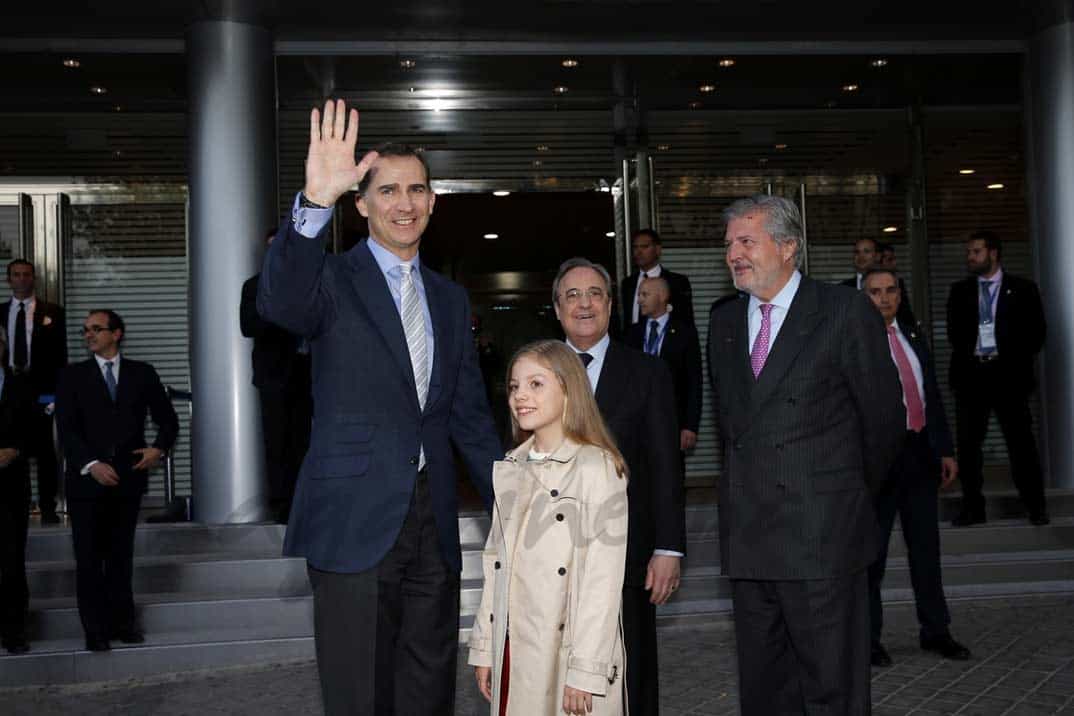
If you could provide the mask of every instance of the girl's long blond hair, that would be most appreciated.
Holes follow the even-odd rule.
[[[620,477],[627,476],[627,466],[599,410],[590,385],[586,371],[577,353],[560,340],[538,340],[523,346],[512,357],[507,366],[507,384],[510,384],[513,367],[522,356],[531,356],[551,371],[556,377],[565,397],[563,427],[565,436],[580,444],[597,446],[610,454]],[[531,431],[522,430],[512,413],[511,417],[512,433],[516,446],[531,437]]]

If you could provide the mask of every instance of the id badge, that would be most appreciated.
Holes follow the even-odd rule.
[[[997,349],[995,337],[995,323],[979,323],[979,342],[981,350]]]

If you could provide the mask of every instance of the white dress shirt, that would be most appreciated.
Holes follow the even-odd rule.
[[[770,314],[769,353],[775,344],[776,339],[789,310],[801,282],[801,275],[799,271],[795,270],[783,288],[768,302],[774,306]],[[748,306],[748,354],[752,354],[753,345],[760,331],[762,316],[760,308],[763,302],[758,298],[751,295]]]
[[[666,310],[662,315],[655,319],[647,317],[645,319],[645,327],[642,347],[644,351],[648,345],[649,335],[651,328],[651,322],[656,319],[658,337],[654,355],[659,356],[662,348],[663,341],[666,335],[667,325],[670,319],[670,310]]]
[[[26,329],[27,353],[27,369],[32,363],[32,349],[33,319],[36,302],[36,298],[32,296],[21,301],[24,305]],[[9,310],[7,325],[7,332],[9,348],[9,366],[15,368],[14,357],[14,348],[15,332],[18,309],[19,299],[12,295]]]
[[[107,385],[107,380],[105,379],[106,363],[112,362],[112,372],[118,388],[120,367],[121,360],[119,352],[115,356],[109,359],[101,357],[100,355],[94,354],[96,360],[101,374]],[[93,465],[99,462],[98,460],[92,460],[84,465],[80,471],[80,475],[87,475]]]

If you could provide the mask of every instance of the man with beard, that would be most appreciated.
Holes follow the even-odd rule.
[[[726,463],[719,484],[719,525],[722,572],[730,578],[735,618],[742,713],[746,716],[795,713],[868,714],[870,701],[870,642],[867,569],[880,552],[880,535],[872,503],[887,475],[905,434],[906,418],[897,370],[890,356],[882,319],[867,297],[851,288],[818,282],[799,273],[804,241],[801,216],[795,204],[779,196],[757,195],[736,201],[724,212],[726,260],[738,289],[748,294],[720,305],[711,314],[708,352],[718,428]]]
[[[956,403],[958,455],[963,496],[962,510],[952,523],[956,527],[985,522],[985,502],[982,491],[982,445],[987,432],[989,415],[995,410],[1007,447],[1012,477],[1032,524],[1043,525],[1049,523],[1038,451],[1031,429],[1032,420],[1027,400],[1035,387],[1034,360],[1044,344],[1046,330],[1042,304],[1037,286],[1032,281],[1006,273],[1001,264],[1001,241],[994,232],[982,231],[972,234],[966,244],[968,277],[952,285],[947,305],[947,330],[952,349],[950,380]]]

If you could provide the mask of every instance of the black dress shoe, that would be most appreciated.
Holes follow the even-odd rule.
[[[61,519],[55,511],[44,512],[44,510],[41,514],[41,525],[57,525],[61,524]]]
[[[1042,526],[1050,524],[1050,518],[1046,511],[1041,511],[1041,512],[1030,514],[1029,521],[1033,526]]]
[[[920,636],[920,646],[922,650],[934,652],[947,659],[958,660],[967,660],[971,658],[970,650],[952,638],[948,633],[944,635],[935,637]]]
[[[976,524],[982,524],[986,522],[986,518],[983,512],[964,510],[960,514],[953,519],[951,524],[955,527],[961,527],[970,526]]]
[[[108,640],[101,638],[87,636],[85,644],[87,650],[93,652],[101,652],[110,651],[111,647]]]
[[[883,646],[879,643],[873,643],[871,649],[871,665],[877,667],[888,667],[892,665],[892,660],[889,654]]]
[[[139,644],[144,643],[145,639],[144,633],[134,628],[126,628],[117,630],[112,633],[112,639],[127,644]]]
[[[6,651],[12,654],[22,654],[26,653],[30,650],[29,643],[23,638],[4,640],[2,645]]]

